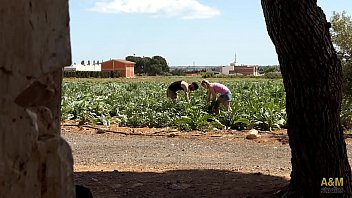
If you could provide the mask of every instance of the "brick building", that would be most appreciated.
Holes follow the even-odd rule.
[[[245,76],[256,76],[258,75],[257,71],[257,67],[255,66],[233,66],[233,69],[229,71],[229,74],[241,74]]]
[[[106,61],[101,63],[101,71],[117,71],[120,73],[121,77],[133,78],[134,76],[134,67],[135,63],[134,62],[118,59],[112,59],[108,61]]]

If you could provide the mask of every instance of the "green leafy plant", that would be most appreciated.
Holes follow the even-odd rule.
[[[171,81],[167,78],[158,78],[158,81],[125,79],[107,80],[69,80],[65,79],[63,86],[63,90],[61,111],[63,120],[72,119],[95,124],[100,124],[108,126],[111,124],[116,124],[120,126],[135,127],[174,127],[183,130],[211,130],[215,128],[222,129],[247,129],[254,128],[262,130],[273,130],[278,128],[285,127],[286,120],[285,105],[285,93],[281,80],[248,79],[236,80],[222,78],[218,81],[228,86],[232,92],[233,98],[231,102],[232,111],[221,110],[219,115],[213,115],[211,110],[206,101],[206,90],[201,88],[190,94],[190,103],[184,101],[183,92],[179,93],[177,101],[169,100],[166,96],[165,90]]]

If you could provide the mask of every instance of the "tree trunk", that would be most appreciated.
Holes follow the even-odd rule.
[[[288,119],[288,133],[292,156],[291,161],[292,165],[291,182],[283,197],[312,197],[329,196],[321,191],[323,178],[338,178],[343,177],[343,197],[351,197],[351,171],[347,155],[346,146],[340,121],[341,96],[341,81],[342,77],[341,66],[331,41],[329,30],[329,25],[323,12],[317,5],[316,0],[263,0],[261,1],[268,32],[276,48],[284,83],[286,94],[286,107]]]

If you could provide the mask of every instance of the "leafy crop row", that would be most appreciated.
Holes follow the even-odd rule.
[[[183,93],[180,92],[177,102],[166,98],[166,89],[169,83],[161,81],[159,82],[107,81],[103,82],[95,81],[68,81],[63,83],[62,110],[62,119],[73,119],[96,124],[110,125],[112,123],[122,126],[135,127],[174,127],[184,130],[207,130],[215,128],[225,129],[223,128],[241,129],[254,128],[262,130],[271,130],[285,127],[286,123],[285,100],[285,95],[283,86],[281,81],[275,80],[245,80],[241,81],[228,81],[222,82],[229,87],[232,92],[233,98],[231,105],[232,111],[223,111],[218,115],[213,115],[208,112],[208,106],[206,100],[206,91],[202,88],[190,94],[191,101],[188,103],[184,101]]]

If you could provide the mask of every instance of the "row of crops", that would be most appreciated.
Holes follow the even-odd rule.
[[[65,80],[63,85],[62,108],[62,119],[73,119],[94,124],[101,124],[105,125],[116,124],[120,126],[135,127],[174,127],[183,130],[210,130],[215,128],[222,129],[239,129],[254,128],[262,130],[271,130],[285,127],[286,123],[285,100],[285,93],[281,80],[235,80],[217,79],[217,81],[226,84],[232,92],[233,98],[231,105],[233,111],[223,111],[218,115],[213,115],[208,112],[208,105],[206,101],[206,93],[205,89],[201,88],[190,94],[190,103],[184,101],[183,92],[179,93],[179,98],[176,102],[166,98],[166,89],[171,80],[158,79],[157,81],[147,80],[103,81],[91,80]]]

